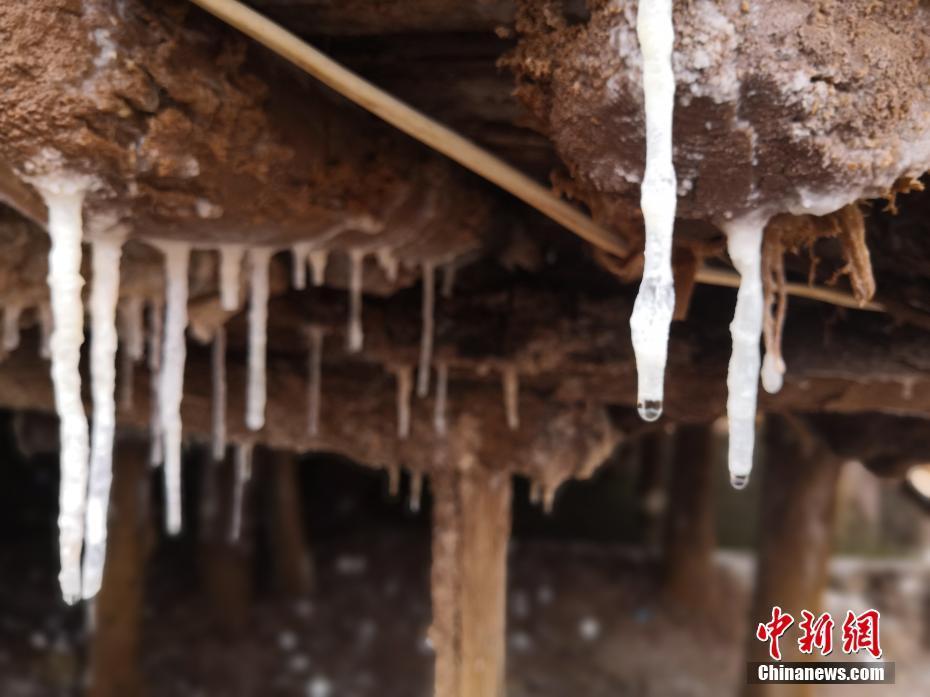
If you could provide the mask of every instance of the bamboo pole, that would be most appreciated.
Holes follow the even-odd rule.
[[[505,190],[592,244],[606,251],[624,258],[632,251],[627,243],[598,224],[588,216],[501,159],[353,73],[298,37],[237,0],[190,0],[195,4],[270,49],[345,97],[395,127]],[[836,290],[799,284],[787,284],[790,294],[854,309],[884,311],[884,307],[874,302],[861,305],[849,294]],[[705,267],[697,271],[696,279],[699,283],[727,287],[739,287],[739,276],[732,271]]]

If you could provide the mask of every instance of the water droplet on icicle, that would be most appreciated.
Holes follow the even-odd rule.
[[[435,289],[435,265],[431,262],[424,262],[422,269],[423,276],[422,280],[421,337],[417,383],[417,393],[420,398],[424,397],[428,394],[430,378],[434,337]]]
[[[245,246],[238,244],[225,244],[218,247],[219,257],[219,275],[221,306],[223,310],[234,311],[238,309],[240,304],[240,276],[243,257],[245,253]]]
[[[349,252],[350,266],[349,295],[349,311],[347,335],[347,348],[349,352],[354,353],[361,351],[363,344],[362,311],[362,294],[364,251],[359,249],[354,249]]]
[[[729,447],[728,458],[731,481],[735,489],[746,486],[753,462],[758,383],[760,371],[760,342],[763,324],[764,302],[761,275],[761,248],[766,220],[760,216],[752,216],[725,222],[723,229],[727,236],[728,252],[734,266],[741,276],[734,317],[731,323],[732,349],[727,378],[728,395],[727,404],[727,419],[729,427]]]
[[[9,302],[3,309],[3,350],[6,352],[14,352],[19,345],[20,341],[20,320],[23,308],[22,304],[18,302]]]
[[[90,297],[91,333],[90,352],[91,387],[93,407],[87,504],[86,510],[82,594],[85,599],[94,597],[101,587],[106,551],[108,505],[112,480],[113,447],[115,435],[115,416],[116,358],[118,343],[116,320],[123,236],[109,236],[94,240],[91,247],[93,279]]]
[[[273,250],[265,248],[254,248],[249,251],[250,277],[249,336],[248,355],[248,373],[245,423],[250,430],[259,430],[264,426],[267,394],[266,372],[267,319],[269,291],[269,265]]]
[[[632,340],[636,359],[638,378],[638,410],[643,419],[650,421],[658,420],[662,410],[669,329],[675,305],[671,258],[676,202],[676,178],[672,158],[672,122],[675,86],[672,65],[672,51],[674,40],[671,0],[638,0],[637,33],[643,57],[643,83],[647,146],[645,171],[641,188],[641,208],[644,216],[646,237],[643,275],[630,321]]]
[[[80,354],[84,336],[84,312],[81,291],[84,281],[81,275],[83,225],[82,212],[86,181],[64,177],[50,177],[34,182],[48,209],[48,232],[51,239],[47,281],[49,286],[54,327],[50,341],[51,367],[56,409],[60,422],[60,451],[59,538],[61,569],[59,579],[65,602],[74,603],[81,597],[81,556],[84,527],[89,449],[89,428],[81,397]]]
[[[212,392],[211,439],[211,451],[213,460],[219,462],[225,458],[226,442],[227,383],[226,378],[226,332],[225,327],[219,326],[216,331],[213,339],[211,351]]]
[[[764,357],[762,365],[761,378],[764,389],[771,394],[775,394],[779,392],[783,386],[784,378],[786,367],[783,360],[767,353]]]
[[[229,543],[236,543],[240,540],[243,518],[243,512],[246,486],[251,479],[252,473],[253,443],[238,443],[235,449],[235,472],[232,511],[229,532]]]
[[[411,412],[412,380],[412,370],[410,366],[402,365],[394,369],[396,381],[397,434],[399,438],[405,439],[410,435]]]
[[[437,379],[434,408],[434,418],[433,420],[435,432],[440,435],[445,435],[447,431],[447,418],[446,414],[447,408],[448,378],[448,364],[442,361],[437,363]]]
[[[517,430],[520,424],[519,417],[519,378],[516,366],[512,364],[507,364],[502,371],[502,379],[505,411],[507,424],[510,430]]]
[[[159,400],[161,427],[163,434],[164,475],[165,479],[166,529],[169,534],[176,535],[181,531],[182,522],[181,499],[182,421],[180,408],[183,396],[184,370],[186,359],[186,344],[185,333],[188,322],[187,308],[190,244],[178,242],[162,242],[157,245],[165,256],[166,290],[166,308],[160,381],[158,396]]]
[[[313,437],[318,436],[321,410],[321,389],[322,355],[324,337],[323,328],[314,326],[309,328],[310,350],[308,360],[308,393],[307,397],[308,411],[308,434]]]

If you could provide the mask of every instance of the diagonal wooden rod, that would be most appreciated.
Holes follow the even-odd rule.
[[[237,0],[190,0],[195,4],[267,47],[345,97],[402,131],[507,191],[592,244],[612,254],[625,258],[633,252],[627,243],[599,225],[588,216],[501,159],[353,73],[292,33]],[[854,297],[841,291],[788,283],[788,293],[850,308],[883,311],[884,307],[874,301],[861,306]],[[728,287],[739,287],[739,276],[731,271],[704,267],[697,272],[698,283]]]

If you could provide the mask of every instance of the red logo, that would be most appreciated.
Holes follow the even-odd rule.
[[[880,614],[878,610],[870,609],[858,615],[849,610],[842,626],[842,652],[852,656],[864,650],[877,660],[883,655],[880,645]],[[798,640],[799,651],[803,654],[813,654],[815,649],[823,656],[827,656],[833,652],[833,636],[835,622],[830,613],[824,613],[818,616],[807,610],[802,610],[798,629],[800,633]],[[769,654],[773,660],[778,661],[782,658],[779,641],[796,621],[791,614],[783,612],[779,606],[773,606],[771,621],[757,625],[756,638],[760,641],[769,643]]]

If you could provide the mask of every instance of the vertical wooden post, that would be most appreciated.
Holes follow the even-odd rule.
[[[664,534],[664,557],[663,592],[669,605],[689,612],[708,607],[714,583],[713,555],[716,545],[713,468],[715,451],[713,430],[710,424],[680,424],[675,433],[673,462],[668,483],[668,503]]]
[[[270,458],[270,505],[266,509],[271,519],[269,524],[276,589],[284,595],[298,597],[310,593],[313,585],[313,568],[305,538],[298,475],[297,455],[283,451],[274,451]]]
[[[114,476],[108,528],[108,551],[101,590],[94,602],[95,626],[90,652],[90,683],[87,694],[91,697],[138,697],[144,693],[140,669],[140,644],[146,568],[152,533],[148,496],[148,446],[142,442],[118,440],[114,460]]]
[[[748,629],[754,634],[758,624],[770,621],[773,606],[777,605],[794,616],[796,622],[780,641],[782,661],[802,661],[811,659],[798,651],[796,630],[802,609],[819,614],[827,578],[827,569],[833,537],[836,490],[842,462],[800,422],[777,415],[770,415],[766,422],[756,584]],[[747,697],[806,697],[812,693],[809,685],[748,685],[743,694]],[[769,661],[768,644],[749,638],[748,661]]]
[[[434,697],[503,697],[505,669],[506,552],[510,531],[511,499],[511,479],[507,473],[495,473],[476,467],[464,472],[441,472],[433,478],[434,509],[432,585],[433,619],[431,638],[436,654]]]

